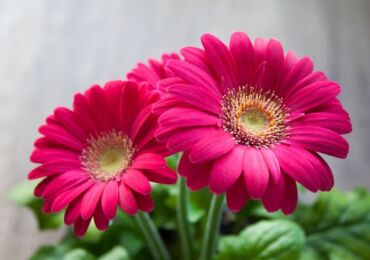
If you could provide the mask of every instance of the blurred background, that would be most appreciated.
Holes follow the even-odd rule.
[[[292,50],[299,56],[309,56],[315,61],[316,69],[325,71],[331,79],[339,82],[344,89],[340,97],[351,116],[354,130],[347,137],[351,145],[348,160],[328,159],[335,175],[337,188],[344,190],[361,185],[370,188],[370,133],[370,0],[295,1],[199,0],[184,1],[180,0],[132,1],[113,0],[87,1],[71,0],[59,1],[37,0],[32,1],[0,0],[0,177],[0,259],[27,259],[39,245],[59,240],[60,232],[38,232],[36,221],[29,210],[16,206],[9,198],[8,193],[14,185],[25,180],[28,171],[34,166],[28,161],[34,139],[38,136],[37,128],[57,105],[71,106],[73,94],[78,91],[82,91],[94,83],[102,84],[110,79],[120,79],[139,61],[145,61],[148,57],[157,58],[164,52],[178,51],[184,45],[200,45],[199,36],[205,32],[211,32],[227,42],[232,32],[238,30],[244,31],[252,37],[261,36],[267,38],[273,37],[281,40],[286,50]]]

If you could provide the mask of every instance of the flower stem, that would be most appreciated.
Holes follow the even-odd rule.
[[[154,258],[154,259],[159,260],[169,260],[170,256],[165,246],[163,241],[158,232],[156,227],[147,213],[142,212],[138,212],[135,216],[135,218],[142,232],[149,247]]]
[[[184,178],[180,177],[179,184],[179,193],[177,205],[177,218],[180,237],[183,259],[185,260],[189,260],[193,259],[193,246],[191,237],[190,232],[190,226],[188,220],[188,190],[186,186],[186,182]]]
[[[216,249],[218,241],[220,225],[222,213],[223,209],[224,195],[218,195],[214,194],[212,198],[211,204],[209,210],[204,234],[203,245],[200,258],[202,260],[211,260]]]

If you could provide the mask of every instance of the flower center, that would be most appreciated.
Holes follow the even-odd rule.
[[[283,139],[286,135],[286,123],[285,123],[288,110],[283,103],[281,98],[280,98],[273,92],[269,91],[265,92],[259,89],[247,86],[243,86],[236,89],[229,90],[222,100],[222,113],[221,117],[224,130],[232,134],[238,143],[258,148],[261,147],[267,147]]]
[[[107,181],[119,177],[127,169],[131,162],[134,152],[134,148],[130,139],[125,135],[123,133],[112,130],[113,131],[102,132],[98,134],[90,136],[87,142],[85,149],[82,151],[81,158],[83,169],[91,174],[96,179],[103,181]]]

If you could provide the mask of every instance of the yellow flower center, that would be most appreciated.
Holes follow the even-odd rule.
[[[247,86],[243,86],[236,89],[229,90],[222,100],[222,113],[221,117],[223,124],[223,129],[233,135],[235,139],[238,143],[259,148],[260,147],[267,147],[283,139],[286,135],[286,118],[288,110],[283,103],[281,98],[275,95],[275,93],[270,91],[264,92],[259,89]]]
[[[86,148],[82,151],[81,158],[83,169],[91,174],[96,179],[103,181],[107,181],[118,177],[127,169],[131,162],[134,152],[134,148],[129,138],[125,135],[123,133],[112,130],[113,131],[104,132],[90,137],[87,141]]]

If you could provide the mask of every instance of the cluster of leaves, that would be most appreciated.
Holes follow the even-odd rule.
[[[222,220],[217,260],[237,259],[300,259],[304,260],[319,259],[370,259],[370,195],[365,189],[357,189],[351,192],[343,193],[334,190],[329,193],[320,193],[314,203],[308,204],[300,204],[294,214],[290,216],[285,216],[280,213],[268,214],[259,202],[251,201],[242,212],[235,214],[225,210]],[[123,259],[151,259],[151,255],[146,246],[145,241],[134,219],[119,210],[116,218],[106,232],[100,232],[91,225],[85,237],[81,239],[76,238],[68,228],[66,234],[57,245],[46,245],[37,250],[31,259],[35,260],[46,259],[99,259],[104,260]],[[176,219],[177,187],[171,186],[155,185],[153,189],[153,196],[156,202],[156,208],[151,215],[174,259],[179,259],[180,250]],[[42,201],[32,195],[33,184],[21,184],[13,190],[11,196],[18,204],[30,208],[36,217],[41,230],[61,228],[63,224],[63,213],[45,215],[41,213]],[[194,239],[195,250],[199,251],[207,212],[211,198],[210,194],[207,189],[196,192],[190,192],[188,217],[191,224],[191,233]],[[177,158],[173,157],[169,161],[169,165],[175,166]]]

